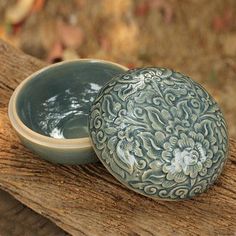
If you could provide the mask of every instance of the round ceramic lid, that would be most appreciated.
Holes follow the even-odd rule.
[[[97,155],[106,168],[121,182],[136,192],[154,198],[168,200],[176,200],[190,198],[204,191],[214,182],[221,172],[227,156],[228,148],[228,140],[226,123],[218,105],[208,92],[190,78],[180,73],[164,68],[144,68],[131,70],[114,78],[104,86],[93,103],[90,114],[89,129],[93,146]]]

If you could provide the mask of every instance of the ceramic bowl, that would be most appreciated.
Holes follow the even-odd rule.
[[[80,60],[68,61],[52,65],[42,69],[30,76],[20,84],[14,92],[9,103],[9,117],[12,124],[23,144],[43,158],[54,163],[69,164],[83,164],[93,162],[97,160],[90,143],[87,127],[87,119],[90,106],[101,87],[113,77],[126,71],[126,67],[111,62],[94,59],[82,59]]]

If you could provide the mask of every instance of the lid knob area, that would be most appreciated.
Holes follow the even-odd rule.
[[[226,123],[218,105],[205,89],[188,77],[180,73],[164,68],[144,68],[131,70],[114,78],[100,91],[91,108],[89,126],[90,135],[96,154],[107,169],[121,182],[136,192],[153,198],[167,200],[177,200],[190,198],[201,193],[214,183],[221,172],[227,157],[228,147],[228,140]]]

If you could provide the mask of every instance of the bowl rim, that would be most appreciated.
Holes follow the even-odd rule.
[[[67,139],[58,139],[41,134],[34,131],[24,124],[20,118],[17,112],[16,104],[19,94],[28,82],[38,75],[47,70],[52,68],[59,67],[62,65],[67,64],[78,62],[101,63],[106,64],[110,64],[119,67],[125,71],[129,70],[129,68],[114,62],[106,60],[101,59],[85,58],[87,59],[76,59],[64,61],[47,66],[35,72],[30,75],[20,83],[14,91],[10,99],[8,106],[8,116],[13,127],[19,135],[24,137],[25,139],[43,146],[62,149],[68,148],[69,149],[88,148],[92,148],[92,147],[88,133],[88,137],[81,138]]]

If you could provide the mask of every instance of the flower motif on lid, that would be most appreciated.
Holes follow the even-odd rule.
[[[96,153],[105,166],[116,178],[127,186],[142,194],[156,198],[172,200],[190,198],[204,191],[214,182],[221,172],[227,157],[228,147],[228,140],[226,124],[223,116],[218,106],[212,97],[199,85],[188,77],[168,69],[160,68],[145,68],[132,70],[123,75],[117,77],[105,86],[94,102],[91,110],[89,128]]]
[[[195,178],[199,175],[204,176],[206,173],[208,168],[212,167],[212,162],[213,152],[209,148],[209,141],[205,139],[203,135],[200,133],[197,134],[193,132],[191,132],[188,137],[185,133],[180,134],[180,139],[175,138],[173,143],[168,142],[163,146],[167,149],[162,153],[164,158],[167,162],[163,167],[163,171],[167,174],[166,178],[169,180],[174,180],[177,182],[181,182],[185,181],[188,176],[191,178]]]

